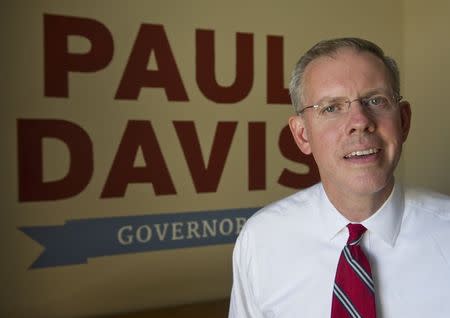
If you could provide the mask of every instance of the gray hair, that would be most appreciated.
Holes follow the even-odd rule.
[[[303,79],[305,70],[308,64],[319,57],[326,56],[333,56],[339,49],[346,48],[351,48],[359,52],[369,52],[380,58],[386,67],[390,76],[393,92],[396,96],[400,96],[400,76],[397,64],[393,58],[386,56],[381,48],[372,42],[358,38],[338,38],[328,40],[320,41],[307,51],[298,61],[293,71],[289,87],[289,91],[294,110],[297,114],[301,109],[304,95],[304,86]]]

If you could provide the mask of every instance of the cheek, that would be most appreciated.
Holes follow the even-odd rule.
[[[394,121],[390,121],[392,122],[385,123],[383,126],[379,127],[379,131],[388,151],[389,156],[391,160],[398,161],[402,150],[402,145],[404,141],[402,130],[399,123]]]
[[[322,128],[324,129],[317,129],[310,134],[310,139],[311,149],[316,160],[317,161],[321,161],[321,157],[325,160],[330,160],[334,155],[334,154],[338,152],[339,146],[339,135],[336,128],[332,129],[328,129]]]
[[[379,130],[382,134],[384,138],[387,142],[392,144],[395,145],[400,145],[402,144],[404,139],[403,136],[403,132],[401,126],[401,122],[399,118],[396,120],[385,122],[381,127],[380,125]]]

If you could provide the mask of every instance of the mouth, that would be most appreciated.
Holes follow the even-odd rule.
[[[363,158],[366,157],[379,153],[381,150],[382,149],[374,148],[369,148],[371,149],[360,150],[354,151],[344,156],[344,159]]]

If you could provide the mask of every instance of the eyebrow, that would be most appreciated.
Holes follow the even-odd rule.
[[[368,91],[364,94],[361,95],[361,97],[366,97],[378,94],[383,94],[388,95],[387,90],[382,88],[376,88],[378,89],[373,89]]]
[[[324,103],[328,103],[337,101],[348,100],[348,97],[342,96],[324,96],[317,102],[312,105],[319,105]],[[375,88],[369,90],[362,94],[360,94],[358,98],[365,98],[378,94],[383,94],[388,95],[387,90],[384,88]]]

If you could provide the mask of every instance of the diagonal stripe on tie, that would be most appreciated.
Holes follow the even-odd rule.
[[[358,312],[357,310],[351,302],[347,295],[341,290],[337,284],[335,284],[334,287],[334,294],[345,308],[352,318],[361,318],[361,316]]]
[[[351,266],[355,273],[366,285],[373,293],[374,291],[374,286],[372,278],[370,274],[366,272],[364,268],[354,259],[350,252],[348,246],[344,247],[343,253],[348,264]]]
[[[332,308],[331,318],[376,318],[375,297],[375,290],[371,272],[370,265],[359,244],[366,229],[361,224],[349,224],[349,238],[347,244],[343,249],[338,263],[333,291]]]

